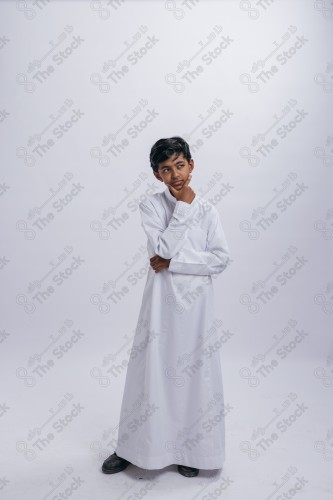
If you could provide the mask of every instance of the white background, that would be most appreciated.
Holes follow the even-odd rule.
[[[38,1],[0,2],[0,59],[1,69],[0,120],[1,161],[0,194],[1,225],[0,406],[1,461],[0,490],[4,499],[85,498],[182,498],[269,499],[296,498],[324,500],[332,498],[333,432],[332,422],[333,360],[332,329],[333,307],[332,249],[333,93],[333,9],[330,1],[291,0],[231,1]],[[166,188],[154,178],[149,162],[150,147],[160,138],[180,135],[189,142],[195,166],[190,187],[217,206],[233,259],[230,267],[214,281],[217,320],[222,321],[221,332],[229,332],[230,340],[217,346],[221,356],[226,409],[226,463],[222,471],[201,471],[196,479],[183,478],[173,466],[150,472],[131,466],[117,475],[104,475],[99,467],[114,450],[127,364],[149,263],[137,205],[146,195]]]

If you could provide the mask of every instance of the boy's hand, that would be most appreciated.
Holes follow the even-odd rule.
[[[170,263],[171,259],[165,259],[159,256],[160,255],[156,255],[151,258],[150,257],[150,261],[151,265],[155,272],[159,272],[166,268],[168,268]]]
[[[190,180],[191,182],[192,174],[189,174],[189,176],[182,187],[183,188],[176,188],[168,183],[167,185],[177,200],[178,201],[182,201],[191,204],[196,195],[195,194],[191,187],[189,185]]]

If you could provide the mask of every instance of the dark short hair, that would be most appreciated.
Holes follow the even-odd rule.
[[[152,146],[150,154],[150,164],[154,172],[158,172],[158,165],[173,156],[174,153],[176,153],[178,157],[182,152],[187,161],[190,161],[192,157],[191,156],[190,149],[188,143],[182,138],[178,136],[160,139]]]

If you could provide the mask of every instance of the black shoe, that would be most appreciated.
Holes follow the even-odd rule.
[[[102,471],[105,473],[110,474],[119,472],[125,469],[130,463],[130,462],[125,459],[122,458],[117,456],[116,452],[115,452],[107,458],[104,462],[102,466]]]
[[[194,477],[198,475],[199,471],[199,469],[181,465],[178,465],[178,472],[184,476],[187,477]]]

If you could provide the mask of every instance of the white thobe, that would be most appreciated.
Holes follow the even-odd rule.
[[[191,204],[176,200],[167,187],[163,192],[150,195],[139,205],[143,229],[147,236],[147,249],[149,258],[157,255],[171,260],[168,268],[156,273],[150,265],[143,294],[142,302],[128,365],[121,409],[116,450],[118,456],[127,459],[133,464],[146,469],[159,469],[172,464],[178,464],[201,469],[215,469],[222,468],[225,457],[224,403],[219,340],[216,333],[219,323],[214,316],[214,293],[211,275],[221,273],[230,262],[228,246],[217,209],[210,202],[196,195]]]

